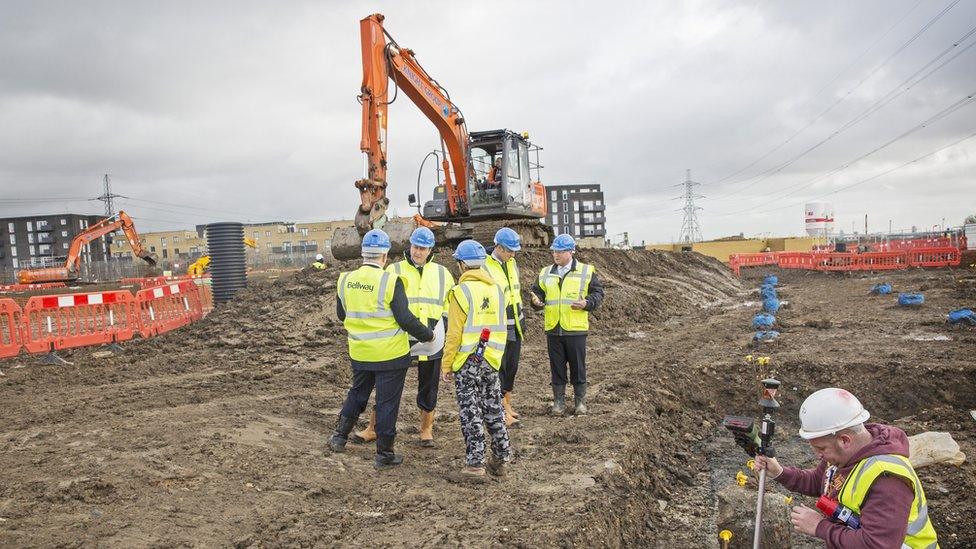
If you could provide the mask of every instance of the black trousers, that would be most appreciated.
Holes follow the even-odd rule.
[[[585,362],[586,354],[586,334],[569,336],[561,335],[547,335],[548,354],[550,361],[552,385],[566,385],[568,381],[575,386],[587,383]],[[569,366],[569,378],[567,381],[566,368],[567,362]]]
[[[508,393],[513,391],[515,379],[518,369],[520,359],[521,345],[521,341],[516,339],[507,341],[502,359],[501,366],[499,373],[501,389],[502,393]]]
[[[439,358],[434,360],[422,361],[418,361],[418,390],[416,402],[418,407],[422,410],[429,412],[436,409],[441,371],[442,360]]]
[[[376,426],[375,431],[379,437],[396,437],[396,425],[407,369],[395,369],[397,370],[376,371],[353,370],[352,383],[341,411],[341,415],[352,418],[358,418],[367,407],[370,394],[375,387],[376,394],[375,401]]]

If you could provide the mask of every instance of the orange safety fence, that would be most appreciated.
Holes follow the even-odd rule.
[[[21,335],[21,318],[22,312],[20,306],[13,300],[8,298],[0,299],[0,358],[3,358],[15,356],[19,353],[22,346]]]
[[[125,284],[137,284],[142,288],[146,288],[163,285],[168,283],[184,281],[193,278],[189,275],[176,275],[174,276],[138,277],[121,278],[120,283]]]
[[[730,268],[737,277],[742,267],[772,265],[788,269],[800,269],[824,271],[874,271],[904,269],[911,267],[938,267],[959,266],[962,255],[957,247],[942,247],[940,248],[919,248],[894,251],[858,253],[812,252],[780,252],[745,254],[731,254],[729,260]]]
[[[139,328],[134,299],[129,291],[107,291],[103,292],[31,297],[23,307],[22,324],[23,349],[30,353],[43,353],[64,349],[95,345],[102,345],[130,339]]]
[[[138,305],[141,330],[142,337],[151,337],[187,325],[203,317],[203,303],[196,283],[192,280],[185,280],[180,282],[148,288],[138,291],[135,299]]]
[[[62,282],[50,282],[48,283],[20,284],[0,285],[0,293],[9,292],[18,292],[52,288],[62,288],[67,286]]]

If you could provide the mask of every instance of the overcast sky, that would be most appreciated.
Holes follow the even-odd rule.
[[[976,137],[961,141],[976,132],[976,105],[960,101],[976,92],[976,46],[975,0],[779,1],[735,2],[322,2],[11,2],[0,2],[0,216],[64,212],[101,213],[102,203],[83,200],[101,194],[102,174],[109,173],[121,208],[130,211],[142,231],[178,228],[214,221],[316,220],[350,218],[359,200],[352,183],[361,176],[359,87],[361,72],[358,20],[375,11],[386,14],[386,29],[418,58],[464,111],[470,130],[505,128],[527,132],[543,148],[544,184],[599,182],[606,195],[609,235],[629,231],[632,241],[669,241],[678,237],[685,169],[700,183],[699,219],[705,239],[735,234],[802,234],[804,201],[818,198],[834,202],[838,228],[862,230],[866,213],[872,230],[953,224],[976,211]],[[389,110],[389,192],[397,213],[411,214],[405,196],[414,191],[420,160],[439,143],[434,128],[403,95]],[[428,198],[436,176],[424,173],[422,193]]]

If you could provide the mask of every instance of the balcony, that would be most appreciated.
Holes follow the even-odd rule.
[[[40,220],[35,223],[35,231],[51,231],[51,224],[44,220]]]
[[[39,244],[53,244],[54,240],[50,232],[44,232],[36,234],[36,242]]]
[[[606,217],[601,215],[602,216],[596,216],[590,219],[583,218],[580,224],[587,225],[602,224],[606,223]]]
[[[597,205],[589,206],[581,205],[580,210],[584,212],[604,212],[607,207],[604,205]]]

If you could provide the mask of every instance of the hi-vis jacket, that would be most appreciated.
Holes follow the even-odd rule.
[[[588,313],[597,309],[603,301],[604,294],[602,284],[596,273],[595,267],[579,262],[574,257],[569,271],[561,278],[558,273],[558,266],[554,264],[543,268],[532,290],[544,303],[545,330],[548,335],[585,335],[589,328]],[[581,299],[587,302],[583,309],[572,309],[571,304]]]
[[[337,316],[343,322],[348,334],[349,353],[354,369],[375,370],[397,369],[409,367],[410,363],[408,334],[420,341],[429,341],[433,336],[433,332],[410,313],[402,281],[395,275],[385,272],[378,265],[365,264],[354,271],[341,273],[337,283]]]
[[[492,277],[496,283],[500,285],[505,293],[506,323],[510,330],[513,330],[519,340],[523,339],[523,330],[524,314],[522,306],[521,286],[519,279],[519,271],[515,259],[510,259],[503,264],[492,255],[488,255],[484,267]]]
[[[490,334],[484,354],[484,358],[489,365],[496,370],[500,368],[507,338],[507,328],[505,322],[504,293],[501,287],[495,283],[490,275],[484,269],[474,269],[463,272],[456,286],[451,290],[449,298],[449,324],[445,339],[444,355],[441,368],[443,372],[457,371],[461,369],[466,359],[476,348],[483,328],[490,328]]]
[[[410,259],[405,259],[387,266],[386,271],[395,274],[402,279],[410,310],[419,320],[427,326],[432,328],[442,317],[447,315],[447,294],[454,285],[454,278],[445,266],[429,261],[419,269]],[[442,354],[439,352],[431,356],[419,356],[419,360],[434,360]]]

